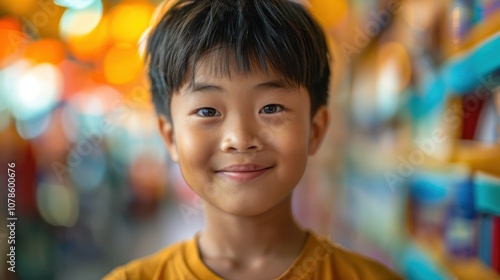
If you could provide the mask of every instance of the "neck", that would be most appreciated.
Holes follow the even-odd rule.
[[[207,205],[205,209],[206,227],[199,235],[199,245],[202,255],[228,257],[238,259],[246,259],[268,255],[288,255],[298,253],[303,245],[307,234],[298,226],[293,217],[291,209],[291,195],[277,205],[265,212],[256,216],[246,217],[238,216],[225,213],[212,206]]]

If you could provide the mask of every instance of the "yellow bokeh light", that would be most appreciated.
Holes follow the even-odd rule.
[[[129,82],[133,80],[138,74],[141,67],[141,61],[137,50],[137,46],[125,43],[121,43],[114,46],[108,51],[104,59],[104,63],[103,68],[105,77],[108,82],[112,84],[124,84]]]
[[[327,28],[332,27],[336,24],[342,19],[348,15],[348,5],[347,0],[310,0],[310,11],[316,18],[323,27]]]
[[[115,7],[110,13],[110,32],[113,39],[117,42],[125,42],[133,44],[136,44],[145,30],[149,27],[150,20],[153,13],[153,7],[145,4],[124,4]]]

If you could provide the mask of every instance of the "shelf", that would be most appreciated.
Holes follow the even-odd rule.
[[[500,10],[484,22],[473,28],[462,45],[455,50],[443,63],[436,76],[431,79],[424,81],[421,88],[425,89],[425,94],[431,96],[438,94],[436,91],[445,90],[447,94],[460,95],[473,91],[477,86],[481,85],[482,81],[487,75],[500,68],[500,56],[498,52],[500,49]]]
[[[455,49],[449,52],[448,57],[452,58],[471,52],[474,48],[482,43],[487,40],[494,35],[500,30],[500,9],[487,18],[485,21],[479,22],[471,29],[466,37],[461,44]]]
[[[481,80],[487,75],[500,68],[500,57],[498,54],[498,50],[500,50],[500,32],[497,32],[469,51],[445,62],[440,72],[440,74],[445,84],[448,91],[459,94],[473,91],[477,86],[481,84]]]
[[[474,177],[474,192],[475,206],[478,211],[484,213],[488,213],[494,215],[500,216],[500,176],[494,176],[490,174],[482,172],[477,172]]]
[[[423,259],[427,258],[427,260],[431,266],[427,269],[440,273],[434,279],[481,279],[500,280],[500,275],[498,274],[492,269],[483,264],[480,260],[474,257],[467,259],[452,259],[446,255],[446,252],[443,243],[437,238],[419,238],[414,240],[414,246],[419,249]]]
[[[500,145],[496,144],[487,144],[479,142],[473,141],[460,141],[457,145],[454,152],[453,158],[453,162],[463,163],[468,165],[471,169],[472,172],[483,172],[488,173],[494,176],[500,177]]]
[[[457,93],[462,93],[472,90],[481,83],[480,78],[499,68],[500,68],[500,57],[497,52],[500,48],[500,11],[497,11],[486,20],[473,27],[462,43],[446,61],[442,69],[442,75],[449,89]]]
[[[401,260],[402,261],[401,265],[405,278],[405,279],[420,280],[438,280],[453,279],[449,273],[439,266],[434,257],[430,255],[422,248],[418,244],[414,243],[409,245],[402,257]]]

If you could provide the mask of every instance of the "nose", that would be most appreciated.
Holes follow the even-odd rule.
[[[264,144],[262,140],[259,136],[259,127],[255,120],[253,120],[249,117],[246,117],[240,114],[238,115],[240,116],[234,117],[230,120],[228,119],[224,128],[223,137],[221,143],[221,150],[224,152],[243,153],[248,152],[254,152],[259,151],[263,148]]]

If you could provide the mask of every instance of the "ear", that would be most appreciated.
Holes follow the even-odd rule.
[[[160,115],[158,119],[158,128],[159,126],[160,133],[164,141],[168,151],[171,158],[174,162],[178,162],[178,155],[177,148],[174,135],[174,131],[172,123],[163,115]]]
[[[317,111],[314,116],[312,120],[311,127],[309,142],[309,155],[314,155],[319,148],[325,136],[329,123],[330,118],[328,108],[324,105],[317,109]]]

